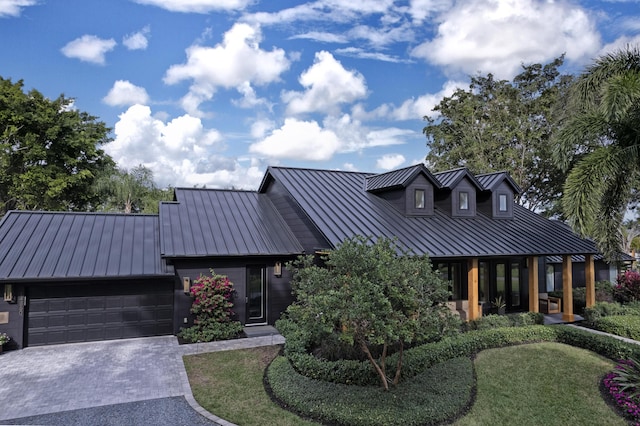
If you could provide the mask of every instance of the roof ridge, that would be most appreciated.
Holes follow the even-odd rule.
[[[6,215],[13,214],[31,214],[54,215],[73,215],[78,216],[82,215],[93,216],[112,216],[135,217],[156,217],[159,215],[155,213],[134,213],[112,212],[104,211],[106,212],[93,212],[71,211],[57,211],[23,210],[11,210],[6,213]]]

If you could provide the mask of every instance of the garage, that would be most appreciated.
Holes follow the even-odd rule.
[[[27,324],[26,346],[34,346],[91,341],[166,335],[173,334],[173,290],[171,282],[160,283],[156,282],[102,283],[92,283],[69,285],[45,285],[28,287]]]

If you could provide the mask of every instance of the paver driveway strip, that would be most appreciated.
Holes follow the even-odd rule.
[[[191,394],[186,381],[181,356],[182,352],[175,337],[171,336],[37,347],[8,352],[0,356],[0,420],[114,404]]]

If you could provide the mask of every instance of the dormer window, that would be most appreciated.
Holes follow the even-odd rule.
[[[425,193],[424,189],[415,189],[414,194],[414,207],[417,209],[424,209],[425,207]]]
[[[498,208],[499,212],[506,212],[508,211],[507,196],[506,194],[499,194],[499,204]]]
[[[459,209],[462,210],[468,211],[469,209],[469,194],[470,193],[461,191],[460,193],[459,191]]]

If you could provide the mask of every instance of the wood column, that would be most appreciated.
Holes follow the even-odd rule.
[[[528,265],[528,276],[529,298],[529,312],[539,312],[539,307],[538,264],[538,257],[532,256],[527,259]]]
[[[572,276],[572,261],[570,255],[563,255],[562,277],[563,283],[562,313],[563,311],[562,319],[566,322],[574,322],[572,287],[573,287]]]
[[[473,320],[479,318],[479,289],[478,285],[479,281],[479,262],[477,257],[472,259],[468,260],[468,312],[469,316],[468,320]]]
[[[594,256],[590,254],[585,256],[585,272],[586,294],[586,307],[592,307],[595,303],[595,277]]]

